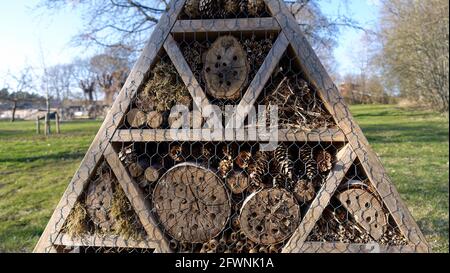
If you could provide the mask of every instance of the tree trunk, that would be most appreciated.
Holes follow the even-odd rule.
[[[11,117],[11,122],[15,122],[15,116],[17,108],[17,102],[15,99],[13,102],[12,114]]]

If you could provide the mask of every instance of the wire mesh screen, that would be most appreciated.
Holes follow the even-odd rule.
[[[274,17],[287,16],[275,8],[282,2],[272,1],[270,7],[263,1],[230,1],[193,0],[172,2],[172,12],[164,16],[108,116],[100,132],[68,189],[49,225],[53,232],[48,236],[51,243],[46,251],[77,252],[164,252],[227,253],[332,252],[376,251],[365,246],[372,244],[378,245],[378,251],[389,251],[388,246],[396,246],[399,252],[407,245],[412,252],[421,241],[410,234],[420,233],[412,226],[413,233],[405,235],[405,225],[411,225],[403,216],[402,204],[391,205],[397,195],[382,172],[370,169],[369,161],[378,162],[366,151],[367,147],[349,113],[344,111],[342,98],[319,93],[316,82],[309,81],[311,72],[307,72],[299,57],[298,45],[290,45],[282,26]],[[235,132],[230,124],[239,126],[245,133]],[[378,177],[382,181],[371,181]]]

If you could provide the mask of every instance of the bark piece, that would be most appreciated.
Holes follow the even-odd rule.
[[[386,216],[383,210],[382,204],[378,200],[375,196],[365,190],[361,189],[350,189],[339,194],[338,197],[342,204],[353,217],[355,221],[365,229],[375,240],[379,240],[383,235],[386,228],[387,222]]]
[[[105,175],[102,180],[101,178],[91,182],[88,188],[85,202],[86,208],[87,213],[95,226],[99,227],[103,231],[110,231],[114,225],[114,221],[110,218],[110,213],[112,205],[113,194],[112,181],[112,176],[107,180]]]

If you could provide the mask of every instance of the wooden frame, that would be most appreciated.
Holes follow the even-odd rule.
[[[179,20],[174,26],[171,32],[175,34],[177,33],[181,33],[224,32],[231,32],[260,31],[280,31],[280,27],[277,21],[273,18],[244,18],[240,19],[227,19],[205,20]]]
[[[117,130],[111,140],[113,142],[153,142],[176,141],[239,141],[258,142],[256,141],[266,142],[270,140],[270,136],[254,136],[244,133],[240,134],[232,130],[225,130],[223,134],[217,135],[215,134],[210,136],[211,130],[207,129],[196,129],[184,131],[168,130],[158,130],[136,129],[129,130],[125,129],[123,130]],[[287,129],[280,129],[278,135],[278,140],[282,142],[337,142],[337,143],[346,141],[344,134],[338,129],[332,129],[314,130],[310,132],[298,131]]]
[[[110,248],[114,247],[123,248],[138,248],[147,249],[145,248],[154,249],[145,240],[139,241],[132,239],[125,239],[119,236],[112,236],[108,235],[102,236],[95,235],[89,236],[84,236],[80,238],[75,238],[67,234],[60,233],[56,239],[53,245],[59,246],[76,247],[80,247],[84,246],[89,247],[89,246],[100,247],[108,247]]]
[[[255,31],[260,32],[279,32],[278,37],[274,45],[239,104],[234,115],[236,124],[227,124],[227,128],[238,127],[243,124],[251,106],[255,103],[277,64],[290,45],[308,81],[315,87],[326,108],[333,117],[339,128],[306,132],[297,132],[290,130],[282,130],[279,134],[279,140],[285,142],[324,141],[346,143],[338,155],[338,161],[327,180],[311,205],[299,226],[283,250],[285,252],[429,252],[430,248],[419,228],[394,187],[376,154],[372,150],[360,127],[355,123],[351,114],[342,97],[300,29],[295,19],[281,0],[263,0],[273,17],[263,18],[201,20],[177,20],[186,0],[171,0],[169,12],[162,16],[142,54],[132,70],[126,82],[58,205],[33,252],[57,252],[61,245],[70,246],[95,245],[109,247],[152,247],[158,252],[169,252],[168,244],[151,213],[151,209],[140,189],[135,185],[119,159],[111,143],[120,142],[202,141],[265,141],[263,139],[241,134],[234,135],[234,139],[229,139],[226,130],[222,134],[206,140],[204,136],[209,130],[191,130],[187,136],[179,135],[171,136],[167,130],[120,130],[125,113],[138,89],[142,86],[160,51],[164,49],[171,60],[194,99],[195,107],[202,109],[211,105],[206,95],[191,70],[172,35],[188,33],[210,33]],[[405,246],[390,246],[312,242],[305,241],[350,167],[357,158],[367,176],[409,244]],[[121,238],[91,236],[83,240],[71,238],[66,234],[61,233],[61,229],[70,212],[102,159],[106,159],[112,168],[147,233],[147,239],[143,242],[125,241]]]

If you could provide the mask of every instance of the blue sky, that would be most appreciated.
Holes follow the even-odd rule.
[[[81,15],[69,8],[60,12],[49,15],[34,9],[39,0],[0,1],[0,85],[7,71],[16,71],[27,65],[40,66],[43,55],[47,66],[71,61],[75,56],[82,57],[90,53],[81,48],[76,48],[70,45],[71,38],[78,33],[82,26]],[[376,19],[378,10],[377,5],[377,0],[349,0],[346,6],[342,0],[323,0],[321,6],[325,13],[335,15],[340,13],[351,17],[357,21],[363,26],[369,28],[373,25]],[[362,32],[352,29],[344,29],[341,33],[339,46],[335,51],[339,72],[343,74],[353,70],[352,56],[357,49]]]

